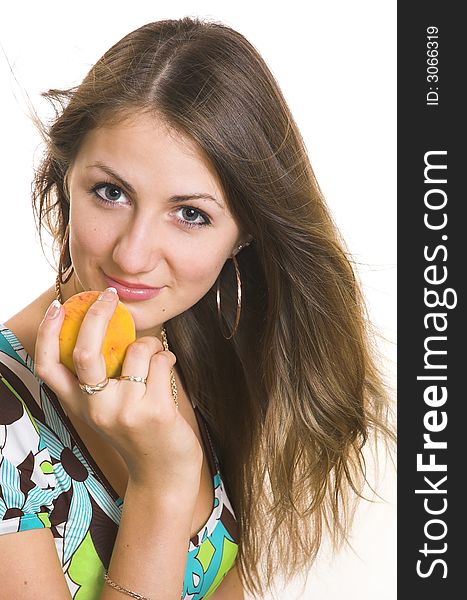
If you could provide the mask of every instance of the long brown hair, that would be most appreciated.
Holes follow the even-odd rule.
[[[237,255],[242,283],[242,304],[239,328],[231,340],[224,339],[219,326],[214,287],[193,307],[165,323],[169,341],[191,400],[199,405],[209,422],[227,488],[238,522],[240,534],[239,569],[248,592],[261,596],[280,572],[286,579],[309,568],[319,548],[324,530],[328,530],[336,547],[348,536],[355,504],[366,480],[363,449],[371,433],[388,440],[395,437],[388,423],[389,398],[376,363],[373,339],[362,294],[350,259],[316,182],[303,141],[278,85],[259,53],[241,34],[218,22],[185,17],[146,24],[121,39],[102,56],[77,88],[49,91],[43,94],[54,105],[57,114],[47,127],[34,117],[47,146],[33,183],[33,202],[39,233],[44,226],[61,246],[70,211],[65,177],[86,133],[99,125],[143,112],[162,118],[172,129],[194,140],[217,174],[234,219],[255,240]],[[237,285],[231,260],[222,269],[222,310],[231,329],[235,316]],[[68,249],[64,255],[64,271],[72,265]]]

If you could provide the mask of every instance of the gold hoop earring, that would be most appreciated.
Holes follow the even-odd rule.
[[[240,318],[241,306],[241,279],[237,261],[234,255],[231,257],[235,267],[237,283],[237,301],[236,314],[234,326],[232,331],[227,338],[224,332],[225,330],[221,310],[220,287],[220,275],[218,276],[217,283],[216,297],[217,303],[217,307],[218,317],[222,334],[225,339],[231,339],[235,334],[237,330]]]
[[[61,247],[60,254],[58,269],[58,275],[60,283],[64,284],[68,282],[72,275],[74,270],[73,265],[71,265],[65,270],[68,270],[71,266],[71,271],[64,281],[63,276],[63,263],[65,251],[68,243],[69,236],[69,232],[70,224],[68,223],[66,227],[64,236]]]

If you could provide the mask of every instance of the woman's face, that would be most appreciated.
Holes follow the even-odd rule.
[[[101,290],[112,284],[106,277],[160,289],[159,295],[149,298],[120,298],[133,315],[138,335],[158,335],[162,323],[187,310],[206,294],[214,284],[226,260],[233,254],[241,240],[239,228],[229,212],[225,198],[213,172],[202,158],[193,142],[170,131],[162,122],[141,114],[131,120],[95,129],[87,134],[69,173],[70,211],[70,251],[75,273],[72,280],[74,290]]]

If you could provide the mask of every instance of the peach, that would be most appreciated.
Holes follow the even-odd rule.
[[[127,347],[136,339],[135,325],[132,315],[120,300],[108,324],[107,329],[101,349],[101,353],[104,357],[106,366],[106,376],[112,378],[120,375]],[[85,291],[74,295],[64,302],[65,315],[59,336],[60,361],[76,375],[73,359],[73,352],[77,339],[81,324],[88,309],[97,299],[100,291]]]

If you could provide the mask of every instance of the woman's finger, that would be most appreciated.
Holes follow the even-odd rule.
[[[91,385],[96,385],[106,379],[106,367],[105,360],[101,352],[108,324],[113,315],[118,303],[118,297],[115,288],[107,288],[90,307],[86,313],[81,324],[73,353],[73,360],[77,376],[81,383]]]
[[[59,335],[64,318],[65,312],[63,308],[56,299],[48,309],[42,321],[39,326],[36,340],[34,362],[34,369],[36,374],[59,396],[67,397],[72,396],[76,386],[76,380],[73,374],[60,361]]]
[[[147,377],[148,376],[150,360],[153,354],[163,350],[162,342],[153,336],[144,336],[129,345],[126,351],[124,360],[121,371],[121,376],[126,376],[131,375],[143,377]]]
[[[145,399],[150,402],[156,414],[163,415],[175,414],[176,408],[172,395],[172,391],[170,377],[170,371],[175,364],[176,358],[172,352],[164,350],[153,355],[150,361],[146,389]]]

